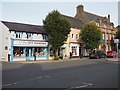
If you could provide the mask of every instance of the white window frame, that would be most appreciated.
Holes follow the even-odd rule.
[[[79,34],[76,34],[76,38],[78,41],[79,37]]]

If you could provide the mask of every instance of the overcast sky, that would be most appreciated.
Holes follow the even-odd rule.
[[[2,14],[0,14],[0,20],[10,21],[15,22],[25,23],[29,24],[42,25],[43,18],[44,20],[47,14],[48,16],[48,13],[54,10],[58,10],[61,13],[68,16],[74,17],[76,13],[76,7],[80,4],[84,5],[84,10],[88,12],[89,12],[102,16],[106,16],[107,18],[108,14],[110,14],[110,18],[111,20],[115,25],[116,27],[118,24],[118,2],[2,2],[0,6]]]

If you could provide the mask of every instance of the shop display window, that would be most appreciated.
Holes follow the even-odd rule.
[[[19,56],[19,47],[14,47],[13,49],[13,53],[15,57]]]
[[[41,47],[37,48],[39,47],[30,48],[32,47],[14,47],[13,50],[14,57],[22,57],[31,56],[29,57],[34,56],[34,54],[39,57],[40,56],[46,56],[46,48]]]
[[[46,56],[46,48],[38,48],[38,50],[37,55],[40,56]]]
[[[20,47],[20,57],[25,57],[24,52],[24,48],[22,47]]]
[[[77,55],[77,46],[72,46],[72,55]]]
[[[14,47],[13,50],[14,57],[24,57],[25,56],[24,53],[24,48],[22,47]]]

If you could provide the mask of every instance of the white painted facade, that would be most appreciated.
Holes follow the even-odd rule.
[[[48,57],[47,58],[48,52],[48,48],[47,35],[40,34],[34,33],[21,32],[9,31],[8,27],[1,22],[0,23],[0,60],[3,61],[8,61],[8,55],[10,55],[10,62],[11,61],[20,61],[18,60],[22,61],[26,61],[26,57],[18,58],[20,57],[14,57],[13,56],[13,60],[11,60],[12,59],[11,55],[12,57],[12,53],[14,53],[13,50],[14,50],[13,47],[26,47],[24,48],[30,47],[31,49],[30,48],[29,53],[32,52],[33,47],[37,47],[37,49],[42,48],[42,47],[45,48],[46,52],[46,56],[36,57],[36,60],[40,60],[40,59],[44,60],[45,58],[45,61]],[[28,59],[33,60],[34,60],[34,57],[32,57]],[[30,37],[27,37],[27,34],[30,34]]]
[[[1,21],[0,23],[0,60],[3,61],[7,61],[8,60],[9,46],[9,30]],[[6,51],[5,48],[5,47],[7,47]]]
[[[77,44],[77,43],[70,43],[70,52],[73,52],[72,54],[72,56],[79,56],[79,47],[80,47],[80,44]],[[75,50],[72,51],[72,47],[75,47]],[[73,51],[75,51],[74,53]],[[76,51],[76,54],[75,54]]]

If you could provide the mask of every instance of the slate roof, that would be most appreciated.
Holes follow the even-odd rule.
[[[77,13],[75,16],[75,18],[79,19],[85,23],[89,21],[101,20],[102,23],[105,23],[106,20],[107,25],[110,25],[114,23],[110,22],[108,18],[106,17],[101,16],[91,13],[84,11],[82,12],[80,12],[82,13],[78,15]]]
[[[91,21],[99,19],[103,19],[105,17],[100,16],[87,12],[83,11],[82,15],[86,17],[87,20]]]
[[[13,22],[2,21],[2,23],[8,27],[9,29],[9,31],[13,31],[22,32],[37,33],[43,34],[47,34],[44,28],[42,27],[44,26],[34,25],[26,24]]]
[[[83,25],[83,22],[79,19],[72,17],[64,15],[61,16],[63,16],[68,20],[72,28],[74,28],[81,29]]]

